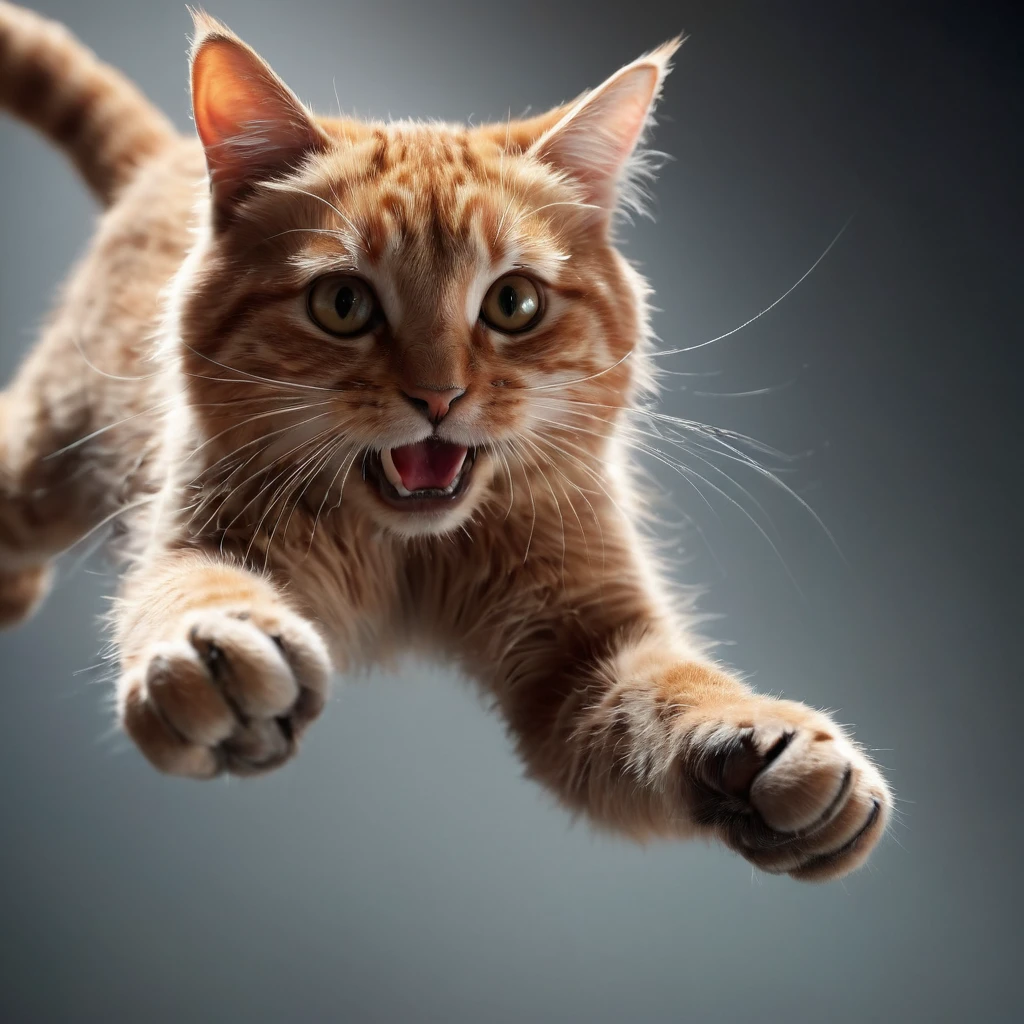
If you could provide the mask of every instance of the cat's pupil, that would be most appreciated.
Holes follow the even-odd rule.
[[[347,319],[356,303],[356,296],[354,291],[351,287],[345,286],[338,290],[335,300],[335,309],[338,315],[342,320]]]
[[[509,318],[513,316],[517,310],[519,305],[518,296],[515,288],[510,285],[506,285],[500,292],[498,298],[499,307],[504,315]]]

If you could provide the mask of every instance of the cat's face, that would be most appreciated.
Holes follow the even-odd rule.
[[[274,462],[271,486],[287,495],[325,479],[392,531],[408,536],[452,531],[514,480],[544,472],[552,463],[577,467],[596,450],[636,381],[645,318],[643,284],[608,241],[608,221],[623,169],[643,127],[671,51],[626,69],[586,100],[533,120],[471,129],[415,123],[382,125],[312,120],[252,52],[211,22],[197,45],[193,79],[197,124],[206,147],[213,186],[213,224],[180,310],[183,356],[194,407],[209,437],[223,436],[225,451],[251,466]]]

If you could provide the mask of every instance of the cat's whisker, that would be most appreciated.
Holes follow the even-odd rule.
[[[261,240],[258,245],[266,244],[277,239],[288,235],[301,233],[304,234],[316,234],[328,236],[347,244],[350,236],[343,232],[333,229],[318,227],[303,227],[299,228],[292,228],[280,231],[266,237]]]
[[[340,388],[334,388],[277,380],[252,373],[220,362],[212,357],[201,352],[188,343],[182,342],[183,346],[201,358],[229,372],[243,374],[246,380],[228,380],[227,383],[247,383],[249,380],[285,389],[309,390],[332,393],[347,393],[346,389]],[[217,380],[220,378],[205,378],[211,380]]]
[[[291,490],[295,496],[282,533],[282,537],[287,537],[288,530],[295,512],[309,487],[323,469],[347,441],[344,437],[330,437],[306,460],[304,471],[304,479],[301,475],[298,482]],[[269,560],[270,549],[287,505],[287,494],[282,502],[282,511],[267,543],[266,559]]]
[[[618,502],[605,486],[605,482],[597,472],[586,464],[584,460],[571,454],[562,446],[551,439],[534,430],[533,435],[536,441],[549,447],[583,471],[596,485],[626,522],[631,520]],[[567,444],[583,454],[588,458],[592,458],[592,453],[585,449],[566,440]]]
[[[534,431],[534,436],[538,441],[551,447],[562,457],[574,463],[588,475],[621,516],[626,520],[627,514],[607,488],[601,476],[581,459],[574,456],[549,438]],[[693,526],[705,547],[716,564],[721,568],[719,560],[698,522],[689,516],[685,516],[686,521]],[[573,484],[590,506],[600,531],[602,544],[602,564],[604,564],[605,556],[604,533],[600,518],[583,489]],[[712,512],[716,514],[713,507],[695,482],[684,477],[685,482],[695,490]],[[592,453],[587,449],[566,440],[566,444],[591,458]]]
[[[573,385],[584,383],[594,380],[612,371],[622,364],[633,354],[633,350],[629,350],[619,359],[612,364],[592,374],[566,381],[560,381],[544,385],[510,388],[509,390],[530,392],[539,391],[545,391],[569,387]]]
[[[612,413],[613,417],[623,416],[654,420],[671,424],[687,431],[703,435],[707,439],[720,441],[723,437],[734,444],[744,444],[764,454],[781,461],[792,461],[799,456],[788,455],[757,439],[730,429],[672,415],[644,406],[628,409],[621,406],[578,399],[570,397],[560,396],[556,399],[547,399],[543,397],[536,401],[548,400],[567,403],[583,408],[601,409]]]
[[[152,413],[167,405],[176,401],[176,397],[170,397],[147,409],[137,412],[99,428],[84,436],[54,451],[42,456],[44,461],[48,461],[63,455],[81,446],[86,444],[107,432],[134,420]]]
[[[243,557],[245,561],[249,559],[253,546],[260,535],[265,521],[274,508],[283,488],[302,468],[304,464],[300,458],[299,469],[295,469],[292,463],[286,463],[284,469],[262,485],[256,493],[239,511],[224,529],[223,536],[227,536],[233,527],[244,515],[247,510],[271,487],[275,487],[273,496],[264,502],[266,508],[251,531],[251,537]],[[280,458],[285,459],[312,445],[318,444],[323,438],[334,430],[334,426],[328,426],[325,430],[302,442]]]
[[[499,173],[497,194],[501,197],[505,192],[505,175],[506,171],[505,156],[508,151],[511,134],[511,108],[509,108],[506,129],[505,141],[499,155]],[[510,195],[503,209],[497,224],[492,242],[492,247],[497,247],[503,237],[502,230],[509,212],[515,200],[515,195]]]
[[[194,457],[206,448],[233,431],[241,429],[261,419],[284,416],[334,405],[329,401],[314,403],[308,403],[282,408],[267,410],[235,423],[214,435],[204,440],[195,448],[189,451],[189,456]],[[309,420],[304,420],[297,424],[289,423],[273,432],[279,433],[305,424]],[[269,435],[265,434],[255,439],[257,441]],[[328,413],[320,413],[321,416]]]
[[[210,506],[217,503],[212,513],[195,533],[200,536],[204,535],[223,509],[224,505],[236,495],[251,481],[259,477],[260,473],[269,470],[278,460],[272,460],[266,467],[262,467],[250,476],[249,480],[237,485],[232,484],[232,477],[244,471],[251,463],[269,450],[274,444],[273,436],[283,431],[275,431],[240,447],[244,449],[259,441],[265,442],[262,446],[254,450],[252,454],[239,462],[239,448],[225,456],[214,465],[225,463],[224,470],[230,469],[222,479],[200,484],[205,473],[200,475],[195,484],[200,496],[191,513],[190,526]]]
[[[563,587],[565,582],[564,577],[566,550],[566,537],[564,520],[559,502],[548,478],[537,462],[533,459],[533,463],[551,495],[552,501],[558,516],[561,534],[562,557],[561,562],[563,581]],[[524,433],[520,440],[536,452],[537,448]]]
[[[515,500],[515,493],[513,475],[503,445],[494,448],[496,455],[500,457],[508,479],[509,487],[509,504],[505,513],[504,520],[507,521],[512,512]]]
[[[738,481],[721,467],[698,453],[695,448],[726,458],[734,458],[733,456],[706,447],[696,442],[690,441],[686,443],[677,441],[673,442],[668,438],[662,439],[674,444],[687,454],[699,460],[713,471],[722,476],[758,509],[777,536],[779,532],[766,509],[751,491]],[[749,466],[749,463],[745,461],[741,463]]]
[[[772,544],[773,550],[777,550],[775,542],[770,539],[764,529],[753,517],[750,512],[697,471],[683,463],[670,457],[655,446],[637,439],[636,434],[640,433],[645,437],[652,437],[657,440],[669,440],[659,435],[633,431],[628,425],[617,435],[625,444],[642,454],[646,454],[676,472],[693,487],[711,511],[716,512],[708,499],[690,477],[694,476],[728,498],[755,526],[762,535]],[[757,498],[746,488],[728,474],[723,469],[694,451],[689,446],[679,445],[683,450],[706,465],[713,471],[721,475],[755,505],[758,510],[763,514],[771,527],[775,528],[769,515]],[[581,427],[573,428],[604,440],[606,435]],[[549,423],[561,426],[556,421],[548,420]]]
[[[601,211],[602,207],[598,205],[581,201],[564,200],[551,202],[524,211],[511,222],[506,230],[506,235],[512,232],[522,222],[548,209],[560,207],[570,207],[582,210]]]
[[[195,536],[205,536],[215,521],[219,519],[226,503],[238,493],[239,488],[231,484],[231,479],[237,472],[241,472],[255,459],[272,447],[273,441],[269,441],[233,469],[221,480],[201,487],[196,485],[197,497],[190,510],[186,507],[180,511],[190,511],[188,524]],[[212,506],[212,512],[198,528],[194,528],[195,521]]]
[[[298,460],[293,472],[285,479],[271,499],[267,503],[267,516],[279,503],[279,511],[273,526],[268,535],[263,553],[264,571],[268,570],[273,542],[278,530],[288,513],[283,536],[287,537],[287,530],[294,508],[289,512],[289,499],[295,494],[297,503],[301,494],[301,490],[307,481],[314,465],[320,458],[324,449],[337,442],[335,438],[329,438],[314,447],[313,451]],[[262,531],[262,519],[256,528],[250,547]]]
[[[366,251],[366,242],[362,233],[351,219],[335,205],[322,197],[310,191],[301,188],[287,181],[268,182],[268,186],[281,191],[286,191],[307,196],[325,205],[332,211],[350,228],[358,242],[357,248]],[[338,198],[335,192],[335,199]]]
[[[714,427],[656,413],[652,410],[637,410],[636,415],[640,418],[649,418],[653,423],[663,419],[675,425],[683,427],[719,444],[722,449],[712,449],[690,439],[670,438],[663,434],[647,435],[676,445],[712,467],[724,476],[758,507],[771,522],[760,502],[745,488],[721,469],[693,451],[694,447],[737,462],[764,477],[794,500],[811,515],[815,522],[832,543],[838,552],[842,554],[831,532],[806,500],[780,479],[776,473],[729,442],[726,438],[753,444],[762,450],[784,459],[789,457],[750,438]],[[620,431],[636,431],[635,425],[619,424]],[[611,406],[596,406],[613,410]],[[590,405],[596,403],[580,403]]]
[[[550,462],[563,481],[575,489],[586,503],[590,511],[591,516],[598,528],[602,551],[602,565],[604,564],[605,558],[604,532],[601,520],[587,493],[558,466],[556,461],[552,458]],[[580,518],[574,506],[566,491],[566,497],[578,519]],[[586,544],[586,534],[581,521],[580,526],[583,531]],[[589,560],[589,546],[588,548],[588,562]]]
[[[531,523],[523,558],[523,565],[527,562],[537,521],[537,508],[529,473],[525,473],[524,477],[527,487],[531,508]],[[509,438],[508,442],[516,453],[522,465],[526,466],[526,460],[520,448],[518,439]]]
[[[260,467],[245,480],[239,484],[231,485],[229,489],[223,496],[219,505],[207,525],[219,514],[219,510],[237,495],[243,495],[249,484],[258,481],[262,475],[270,474],[274,466],[290,457],[333,428],[328,428],[282,453],[265,465]],[[290,466],[286,465],[284,470],[264,483],[250,499],[242,507],[231,521],[219,529],[223,543],[224,539],[236,522],[243,516],[245,512],[260,496],[289,470]],[[324,414],[318,414],[307,422],[313,422]],[[266,451],[274,442],[269,442],[262,451]],[[257,451],[247,462],[259,455]],[[225,482],[229,482],[234,470]]]
[[[733,336],[759,320],[774,309],[793,293],[814,271],[828,255],[848,228],[853,219],[852,215],[844,224],[818,257],[804,273],[787,289],[770,304],[738,326],[720,335],[696,344],[663,351],[655,351],[650,354],[655,357],[664,357],[696,351]]]
[[[773,484],[801,506],[827,538],[838,555],[845,560],[842,550],[831,531],[810,504],[788,484],[772,471],[727,440],[729,436],[728,432],[715,431],[714,433],[706,435],[718,443],[731,456]],[[768,448],[769,453],[782,458],[787,457]],[[672,417],[657,416],[657,418],[672,421]],[[739,435],[743,442],[751,440]],[[652,416],[649,411],[643,415]]]
[[[246,449],[258,444],[265,442],[240,464],[235,466],[221,481],[208,481],[202,486],[205,493],[193,514],[193,520],[207,504],[215,500],[222,493],[214,488],[229,486],[233,477],[274,444],[275,437],[290,430],[300,429],[331,413],[326,412],[316,414],[296,423],[290,423],[280,428],[265,433],[239,446],[200,472],[196,478],[195,485],[199,485],[203,480],[213,475],[214,470],[223,465],[227,468],[233,459],[235,462]],[[233,487],[225,498],[234,492]],[[207,521],[207,527],[212,519]]]
[[[749,468],[760,465],[743,453],[739,456],[731,452],[712,448],[690,438],[679,438],[667,436],[661,431],[644,431],[635,425],[627,422],[618,425],[616,429],[617,436],[641,437],[669,443],[695,457],[723,475],[749,498],[768,517],[760,502],[741,485],[718,466],[698,454],[695,448],[708,453],[737,462]],[[603,439],[609,437],[605,432],[588,430],[573,424],[568,429],[581,430]],[[590,418],[590,414],[571,410],[567,415],[576,415]],[[548,419],[548,423],[561,426],[560,421]],[[604,425],[604,421],[595,417],[595,421]]]
[[[776,394],[794,385],[798,381],[798,376],[794,376],[778,384],[748,390],[733,392],[713,392],[692,390],[690,393],[695,397],[706,398],[744,398]]]
[[[358,454],[358,449],[354,448],[350,459],[346,462],[342,460],[325,489],[323,498],[317,510],[310,533],[310,538],[306,553],[308,555],[312,547],[318,525],[327,502],[336,485],[338,489],[338,503],[332,508],[337,508],[341,502],[341,498],[348,475]],[[344,469],[344,475],[338,484],[338,478]]]
[[[61,554],[66,555],[77,548],[103,528],[119,517],[144,506],[156,500],[160,496],[157,494],[149,494],[137,500],[114,510],[92,526],[89,530],[81,535],[71,544],[63,550]]]
[[[558,477],[560,489],[576,520],[580,530],[580,534],[585,546],[588,565],[590,562],[589,543],[586,529],[580,516],[565,487],[565,482],[572,483],[560,468],[555,460],[532,441],[528,434],[524,433],[522,438]],[[562,525],[563,535],[563,573],[564,571],[565,545],[565,530],[563,521]],[[558,501],[552,490],[552,497],[557,507]],[[573,484],[573,486],[583,494],[581,490]],[[559,509],[559,515],[561,521],[561,513]],[[589,501],[584,494],[584,499]]]
[[[73,336],[74,343],[79,354],[88,367],[101,376],[109,380],[135,383],[151,379],[159,375],[163,371],[159,368],[150,374],[131,376],[113,374],[100,368],[93,363],[82,347],[80,336],[76,332]]]
[[[695,478],[710,488],[744,515],[770,547],[803,600],[804,595],[777,544],[757,519],[732,495],[692,467],[671,458],[658,449],[648,444],[625,437],[623,441],[626,445],[641,453],[649,456],[677,473],[683,479],[688,481],[713,511],[713,507],[691,478]],[[702,457],[691,452],[695,457],[726,477],[729,482],[738,487],[768,517],[761,504],[722,470]]]

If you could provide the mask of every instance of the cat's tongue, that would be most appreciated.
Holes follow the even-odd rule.
[[[456,477],[464,462],[468,452],[466,447],[431,438],[414,444],[391,449],[390,456],[404,487],[409,491],[447,488]]]

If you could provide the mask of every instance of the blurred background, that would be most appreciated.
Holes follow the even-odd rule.
[[[159,777],[111,728],[107,691],[96,669],[105,601],[115,584],[87,549],[66,556],[63,582],[34,621],[0,640],[5,730],[0,750],[1,1016],[6,1021],[590,1021],[1008,1021],[1021,1019],[1021,595],[1022,145],[1024,65],[1018,16],[999,4],[792,2],[395,2],[210,0],[209,9],[261,51],[302,97],[324,113],[490,120],[566,100],[672,34],[690,32],[663,99],[655,145],[673,155],[656,185],[655,218],[623,230],[624,246],[654,283],[662,348],[690,347],[733,329],[786,292],[850,223],[815,271],[768,314],[737,333],[693,352],[667,357],[663,410],[743,431],[796,456],[783,476],[832,532],[836,546],[794,498],[734,464],[731,484],[693,461],[708,482],[650,463],[662,493],[663,536],[678,548],[679,579],[703,584],[721,654],[765,689],[835,710],[885,766],[900,798],[900,820],[862,873],[821,888],[757,874],[722,848],[669,843],[643,848],[588,832],[522,776],[500,724],[463,680],[429,665],[344,683],[296,763],[263,781],[198,784]],[[27,128],[0,119],[0,368],[8,377],[32,341],[55,288],[90,236],[96,211],[66,164]],[[187,131],[186,50],[190,19],[179,0],[47,0],[38,4],[129,75]]]

